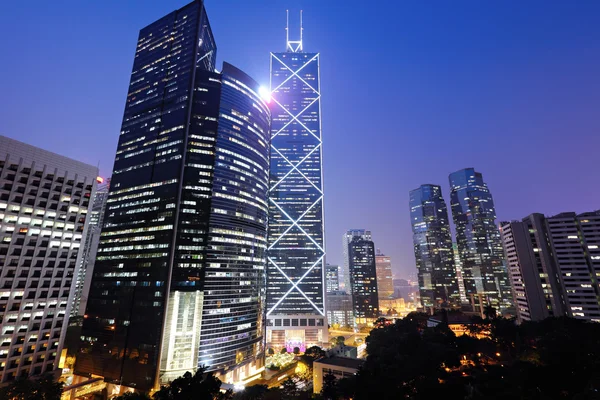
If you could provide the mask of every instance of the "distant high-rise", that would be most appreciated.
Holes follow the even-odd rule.
[[[329,340],[325,310],[325,255],[323,213],[322,147],[320,101],[319,53],[304,53],[301,27],[299,40],[289,40],[289,31],[285,52],[271,53],[271,106],[272,114],[269,207],[269,221],[267,277],[267,343],[276,348],[286,347],[289,351],[296,347],[303,349],[312,345],[321,345]]]
[[[353,303],[355,322],[357,324],[365,324],[370,322],[379,317],[379,307],[376,270],[375,257],[375,246],[369,235],[368,237],[364,236],[355,236],[348,245],[348,252],[351,292]]]
[[[259,93],[259,85],[246,74],[226,62],[220,73],[215,72],[216,47],[203,2],[196,0],[149,25],[140,31],[101,235],[82,332],[88,348],[77,357],[76,373],[102,375],[107,382],[147,390],[203,365],[219,374],[227,382],[237,382],[260,372],[263,349],[264,276],[268,209],[267,201],[270,128],[270,109]]]
[[[58,368],[76,283],[74,277],[82,256],[83,238],[86,234],[89,217],[90,201],[93,198],[98,168],[0,135],[0,359],[0,384],[53,371]]]
[[[551,245],[550,234],[545,217],[541,214],[532,214],[520,221],[504,222],[500,223],[500,230],[506,256],[517,316],[520,321],[542,320],[548,317],[565,315],[565,308],[558,268],[555,261]]]
[[[71,316],[84,316],[94,265],[96,258],[104,216],[104,212],[108,196],[110,178],[106,183],[99,184],[95,193],[88,219],[88,226],[81,257],[75,277],[76,282],[75,286]],[[100,183],[103,178],[98,178]]]
[[[513,306],[512,292],[505,263],[501,239],[496,223],[496,213],[492,196],[480,173],[471,168],[467,168],[450,174],[449,179],[451,190],[451,208],[456,231],[456,241],[462,265],[463,279],[468,300],[477,303],[490,304],[501,312]]]
[[[345,292],[339,291],[337,292],[333,292],[327,293],[327,317],[330,325],[338,324],[341,327],[354,327],[354,311],[353,307],[352,296]]]
[[[413,236],[414,251],[418,275],[420,297],[423,307],[460,306],[460,293],[457,280],[452,241],[446,204],[443,198],[441,188],[437,185],[425,184],[410,192],[410,211]]]
[[[377,253],[375,258],[376,266],[377,283],[378,291],[378,295],[381,299],[391,297],[394,293],[391,258],[390,256],[386,256],[377,249]]]
[[[326,292],[328,293],[335,292],[339,291],[339,266],[337,265],[326,264]]]
[[[348,293],[351,293],[350,277],[350,263],[348,249],[349,249],[348,244],[356,237],[360,237],[366,240],[372,240],[372,236],[371,231],[363,229],[350,229],[343,234],[342,237],[343,264],[340,270],[340,290],[344,290]]]

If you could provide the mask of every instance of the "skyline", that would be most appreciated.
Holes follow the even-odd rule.
[[[586,182],[594,182],[594,149],[600,142],[593,134],[600,124],[593,114],[600,104],[600,81],[594,74],[600,67],[600,55],[594,53],[600,38],[600,29],[593,25],[600,4],[586,3],[571,4],[544,3],[544,9],[528,4],[483,5],[467,2],[451,6],[439,3],[434,10],[422,4],[390,4],[390,12],[380,16],[382,7],[364,9],[363,21],[369,27],[353,37],[356,26],[352,7],[340,8],[309,2],[281,2],[278,7],[258,6],[235,1],[237,12],[210,0],[206,6],[219,43],[217,66],[227,59],[268,87],[269,51],[285,50],[285,9],[290,8],[291,35],[295,15],[303,8],[305,51],[322,53],[325,209],[327,263],[341,264],[340,233],[360,226],[373,231],[375,246],[391,256],[394,272],[415,273],[407,192],[425,183],[439,184],[449,202],[448,174],[470,166],[483,173],[495,199],[498,221],[518,219],[534,211],[552,215],[567,211],[580,212],[599,208]],[[4,92],[0,104],[5,114],[0,126],[1,134],[95,165],[99,159],[103,177],[111,173],[138,30],[187,1],[139,6],[142,2],[87,4],[85,13],[74,0],[56,4],[34,2],[41,11],[33,16],[26,5],[9,4],[0,28],[5,37],[21,34],[7,44],[12,63],[0,65]],[[377,132],[375,151],[366,151],[362,141],[366,132]],[[357,92],[354,82],[369,82],[371,89]],[[347,63],[349,50],[360,54]],[[111,18],[111,31],[106,30],[106,18]],[[429,156],[436,162],[422,162]]]

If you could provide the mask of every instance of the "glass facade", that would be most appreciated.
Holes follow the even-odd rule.
[[[72,317],[77,316],[83,316],[85,312],[92,274],[97,252],[104,216],[104,212],[108,195],[110,178],[107,183],[98,185],[92,204],[84,246],[82,252],[82,256],[75,277],[75,288],[73,302],[70,314]]]
[[[356,235],[348,245],[349,263],[351,293],[353,302],[354,315],[356,324],[365,324],[379,317],[379,306],[375,256],[375,247],[372,240]]]
[[[409,202],[413,239],[414,251],[418,275],[419,288],[422,307],[443,307],[460,306],[460,294],[455,270],[453,247],[447,209],[440,186],[436,185],[426,184],[410,192],[410,198]]]
[[[449,179],[451,190],[451,206],[453,218],[456,229],[456,241],[462,265],[462,270],[467,300],[490,304],[501,311],[511,307],[513,303],[512,294],[499,231],[495,223],[496,214],[492,197],[480,173],[471,168],[467,168],[450,174]]]
[[[336,265],[326,264],[326,293],[336,292],[340,290],[339,285],[339,267]]]
[[[270,110],[258,94],[258,84],[242,72],[225,62],[222,73],[214,72],[216,47],[202,1],[197,0],[144,28],[140,32],[103,226],[82,333],[89,347],[78,358],[75,372],[101,375],[108,381],[145,390],[203,364],[211,370],[220,371],[246,365],[262,352],[262,323],[266,238]]]
[[[288,52],[271,53],[271,108],[272,112],[269,217],[269,239],[267,273],[267,316],[268,322],[267,341],[275,346],[287,346],[294,341],[304,345],[321,343],[327,341],[325,309],[323,206],[322,162],[320,111],[319,54],[301,52],[301,46],[289,46],[288,42]],[[307,325],[311,320],[318,325]],[[295,320],[298,326],[293,326]]]

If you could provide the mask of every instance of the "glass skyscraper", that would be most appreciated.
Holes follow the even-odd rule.
[[[220,74],[214,71],[216,47],[202,0],[197,0],[142,29],[139,36],[100,241],[82,333],[88,347],[77,358],[76,373],[102,375],[108,382],[148,390],[202,365],[220,374],[225,382],[236,382],[256,373],[263,351],[263,310],[270,127],[270,109],[258,94],[258,84],[237,68],[225,63]]]
[[[460,295],[454,261],[453,245],[451,235],[447,207],[442,195],[440,185],[425,184],[410,192],[410,212],[413,235],[414,252],[418,274],[420,296],[423,307],[437,307],[460,306]]]
[[[370,237],[358,236],[354,236],[352,240],[348,245],[349,268],[350,274],[350,282],[354,313],[355,323],[362,325],[372,322],[379,317],[379,300],[376,270],[375,249],[374,244]]]
[[[322,150],[320,108],[319,53],[304,53],[301,41],[288,41],[286,52],[271,53],[271,108],[272,114],[269,207],[269,239],[267,273],[267,341],[272,347],[302,348],[327,342],[327,324],[325,312],[325,259],[323,215]]]
[[[456,240],[462,265],[463,277],[467,299],[473,302],[492,305],[501,311],[513,306],[512,293],[503,252],[502,242],[496,222],[496,213],[492,196],[480,173],[471,168],[467,168],[450,174],[449,179],[451,190],[451,206],[456,232]]]

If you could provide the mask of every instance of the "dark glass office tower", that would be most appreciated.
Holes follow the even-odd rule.
[[[324,254],[322,160],[320,110],[319,54],[303,52],[301,41],[287,42],[287,52],[271,53],[271,107],[273,118],[272,122],[269,206],[269,241],[267,271],[267,341],[272,347],[292,349],[297,346],[302,349],[314,345],[319,345],[327,341],[327,326],[324,303]]]
[[[437,307],[460,306],[460,294],[457,281],[447,207],[442,195],[440,185],[425,184],[410,192],[410,210],[415,258],[417,267],[420,295],[423,307]]]
[[[225,63],[221,73],[214,72],[215,45],[202,1],[195,1],[143,29],[140,33],[127,101],[83,330],[88,347],[78,358],[76,372],[102,375],[109,382],[146,390],[204,364],[211,370],[218,371],[227,382],[238,381],[256,372],[254,361],[262,354],[262,325],[266,239],[270,112],[267,105],[259,96],[257,83],[241,71]]]
[[[379,316],[378,292],[376,270],[375,247],[373,241],[367,238],[356,235],[348,245],[349,266],[351,291],[353,303],[355,323],[361,325],[372,322]]]
[[[478,304],[490,304],[501,311],[511,307],[513,303],[512,294],[499,231],[495,223],[496,214],[492,197],[480,173],[471,168],[467,168],[450,174],[449,179],[451,190],[451,207],[456,230],[456,240],[462,265],[463,276],[467,299]]]

